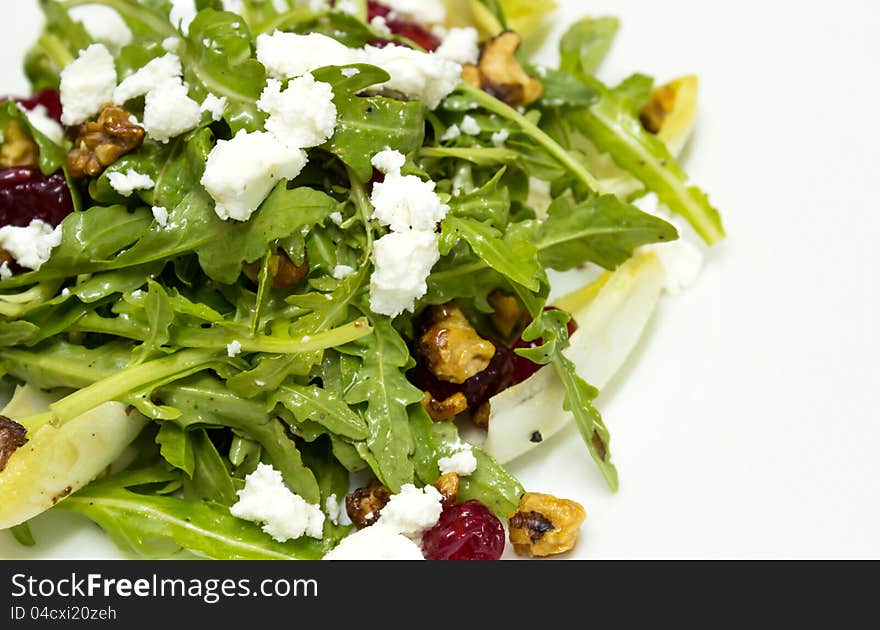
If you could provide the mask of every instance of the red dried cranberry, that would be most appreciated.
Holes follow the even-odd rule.
[[[440,40],[422,26],[414,22],[403,20],[393,16],[390,8],[370,0],[368,4],[368,20],[372,21],[375,17],[385,18],[388,27],[394,34],[409,39],[428,51],[435,51],[440,45]],[[377,40],[370,44],[382,48],[391,43],[387,40]]]
[[[505,544],[505,533],[502,523],[485,505],[478,501],[472,500],[462,504],[450,506],[444,509],[437,524],[423,535],[422,544],[425,557],[429,560],[500,560]]]
[[[41,105],[46,108],[46,114],[60,124],[62,113],[62,107],[59,93],[54,90],[44,90],[29,98],[17,98],[11,99],[20,104],[26,109],[30,111],[35,109]],[[1,97],[0,102],[7,102],[11,97]]]
[[[0,226],[9,226],[26,227],[33,219],[39,219],[55,227],[69,214],[73,211],[73,202],[63,173],[59,171],[49,176],[43,175],[39,169],[24,167],[14,167],[0,170]]]

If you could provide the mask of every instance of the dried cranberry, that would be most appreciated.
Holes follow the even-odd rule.
[[[62,107],[59,93],[54,90],[44,90],[27,99],[21,98],[11,99],[23,106],[26,110],[33,110],[42,105],[46,110],[48,116],[60,123],[62,114]],[[5,102],[9,100],[9,97],[2,97],[0,102]]]
[[[437,524],[423,535],[422,544],[425,557],[429,560],[500,560],[505,544],[505,533],[502,523],[485,505],[478,501],[472,500],[459,505],[448,506],[444,509]]]
[[[410,21],[402,20],[392,15],[391,9],[371,0],[368,4],[368,20],[372,21],[375,17],[385,18],[388,28],[395,34],[413,41],[427,51],[435,51],[440,45],[440,40],[419,24]],[[380,48],[392,43],[387,40],[378,40],[370,43]]]
[[[57,226],[65,217],[73,211],[73,202],[63,173],[59,171],[49,176],[43,175],[38,168],[15,167],[0,170],[0,226],[11,226],[26,227],[33,219],[39,219],[53,226]]]

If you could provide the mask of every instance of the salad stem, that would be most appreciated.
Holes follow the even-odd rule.
[[[519,126],[523,132],[531,137],[583,183],[590,191],[598,193],[600,188],[598,180],[587,170],[585,166],[536,125],[514,109],[506,104],[483,91],[467,83],[462,83],[458,90],[473,99],[477,105],[489,111],[505,118]]]
[[[74,57],[69,49],[54,35],[50,33],[45,33],[38,38],[38,44],[43,47],[52,59],[58,68],[63,68],[74,61]]]
[[[320,17],[325,12],[316,12],[306,8],[297,8],[287,11],[266,22],[255,26],[254,33],[256,35],[271,33],[285,25],[310,21]]]
[[[373,208],[369,199],[367,196],[364,184],[357,176],[353,169],[346,167],[351,184],[351,199],[361,217],[364,224],[367,242],[364,251],[364,259],[363,264],[366,264],[372,254],[373,249],[374,237],[371,219],[373,212]]]

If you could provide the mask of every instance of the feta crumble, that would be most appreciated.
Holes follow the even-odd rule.
[[[342,511],[340,503],[335,494],[330,494],[325,501],[325,511],[330,521],[333,525],[339,525],[341,511]]]
[[[228,105],[228,101],[226,97],[218,97],[210,92],[200,106],[200,112],[208,112],[215,122],[220,121],[224,115]]]
[[[427,291],[427,278],[433,267],[440,259],[439,236],[432,231],[408,231],[400,233],[390,233],[375,242],[372,257],[375,269],[371,277],[370,292],[370,306],[374,313],[395,317],[406,310],[413,311],[416,300],[424,296]]]
[[[168,82],[147,93],[145,102],[144,117],[143,125],[149,137],[157,141],[166,143],[171,139],[192,130],[198,126],[201,120],[201,109],[199,104],[189,97],[187,86],[179,80],[175,83]]]
[[[384,16],[377,15],[370,21],[370,25],[376,33],[382,37],[390,38],[393,34]]]
[[[441,137],[441,141],[445,142],[454,140],[460,137],[462,134],[461,128],[458,125],[452,124]]]
[[[355,560],[425,560],[420,547],[410,539],[390,528],[378,523],[348,536],[341,541],[338,546],[325,555],[324,560],[332,561]]]
[[[87,4],[73,7],[68,11],[71,18],[81,23],[93,40],[105,44],[114,55],[118,55],[121,49],[133,41],[133,34],[125,21],[116,10],[108,6],[97,4]]]
[[[406,162],[406,157],[400,152],[395,150],[387,149],[378,153],[372,158],[371,162],[374,167],[382,173],[386,175],[390,175],[394,174],[399,175]]]
[[[156,221],[159,226],[165,228],[167,225],[169,213],[167,208],[158,206],[153,206],[151,210],[154,217]]]
[[[510,136],[509,130],[504,129],[499,131],[492,134],[491,139],[493,145],[497,148],[504,148],[506,145],[506,143]]]
[[[8,261],[4,261],[0,267],[0,280],[6,280],[12,278],[14,274],[10,269]]]
[[[77,59],[64,68],[60,76],[60,96],[63,108],[62,123],[68,126],[81,124],[99,112],[103,105],[112,101],[117,78],[114,60],[107,48],[102,44],[93,44],[82,52]]]
[[[138,172],[132,169],[125,172],[112,172],[108,173],[108,179],[111,187],[118,193],[124,197],[130,197],[135,190],[147,190],[152,189],[155,185],[154,180],[149,176]]]
[[[172,53],[168,53],[163,56],[155,58],[123,80],[114,91],[113,96],[114,103],[121,105],[132,99],[145,95],[149,92],[168,84],[178,84],[183,72],[182,65],[179,57]]]
[[[259,207],[271,191],[281,180],[295,178],[306,164],[308,156],[301,150],[288,148],[268,132],[248,132],[241,130],[230,141],[220,140],[209,155],[201,182],[216,203],[215,211],[220,218],[247,221]],[[249,156],[243,161],[242,156]]]
[[[351,78],[360,74],[360,69],[351,67],[353,68],[346,68],[342,69],[341,74],[347,78]]]
[[[476,119],[469,115],[466,115],[463,119],[461,125],[461,131],[469,135],[475,136],[480,135],[481,129]]]
[[[330,219],[335,225],[340,226],[344,223],[344,218],[341,212],[337,211],[330,214],[329,217]]]
[[[237,339],[227,344],[227,354],[229,358],[234,358],[240,355],[242,351],[242,345]]]
[[[357,271],[355,268],[347,265],[337,265],[334,269],[332,273],[333,277],[338,280],[343,280],[355,274]]]
[[[281,81],[274,79],[269,80],[257,104],[258,108],[268,114],[265,129],[291,148],[309,148],[321,145],[334,135],[337,121],[337,109],[333,101],[334,94],[330,84],[316,81],[310,73],[291,81],[283,91]]]
[[[257,59],[265,66],[269,76],[279,79],[301,76],[318,68],[326,66],[341,66],[350,65],[359,61],[358,52],[347,47],[338,41],[326,35],[315,33],[305,35],[276,31],[272,34],[263,34],[257,37]]]
[[[434,24],[440,24],[446,22],[446,8],[443,0],[379,0],[379,3],[391,9],[401,19],[429,25]]]
[[[440,458],[438,464],[442,475],[452,473],[456,473],[462,476],[467,476],[474,473],[478,464],[475,456],[474,456],[471,448],[465,448],[447,457]]]
[[[460,65],[432,53],[425,53],[401,46],[392,45],[382,48],[368,46],[363,50],[362,59],[365,63],[377,66],[387,71],[391,77],[389,81],[369,88],[370,92],[380,92],[386,89],[398,91],[411,98],[422,100],[429,109],[434,110],[459,85],[462,69]]]
[[[336,0],[335,7],[334,7],[337,11],[351,15],[359,15],[360,11],[359,1],[355,0]]]
[[[371,197],[371,202],[375,209],[373,215],[382,225],[390,226],[393,231],[400,232],[412,229],[413,230],[433,232],[437,224],[443,220],[450,210],[449,206],[442,203],[435,191],[436,184],[432,181],[425,181],[414,175],[403,176],[398,173],[389,173],[383,182],[374,185]]]
[[[48,111],[44,105],[37,105],[33,110],[28,110],[23,108],[19,105],[27,117],[29,124],[56,144],[61,145],[64,140],[64,129],[57,121],[49,116]]]
[[[60,244],[62,239],[62,225],[55,228],[39,219],[33,219],[27,227],[7,226],[0,228],[0,247],[8,253],[20,266],[37,271],[49,260],[52,250]]]
[[[263,524],[262,530],[280,543],[300,538],[304,535],[317,539],[322,539],[325,516],[319,506],[307,503],[304,499],[290,490],[284,483],[281,473],[271,466],[260,463],[254,473],[246,476],[244,489],[237,491],[240,500],[229,509],[232,515],[242,519]]]
[[[169,19],[173,26],[179,30],[184,36],[188,36],[191,23],[195,18],[198,12],[196,5],[195,0],[171,0],[172,5],[169,15]]]
[[[480,54],[479,39],[477,29],[470,27],[464,28],[452,28],[444,36],[441,44],[438,48],[436,52],[441,57],[460,64],[477,64],[479,60]]]
[[[434,526],[438,521],[442,512],[442,503],[443,497],[435,487],[430,486],[420,489],[412,484],[404,484],[399,494],[392,495],[388,503],[381,510],[380,521],[383,525],[408,537],[413,538],[421,537],[424,532]]]
[[[176,36],[171,36],[163,40],[162,47],[166,52],[178,54],[183,44],[182,39]]]

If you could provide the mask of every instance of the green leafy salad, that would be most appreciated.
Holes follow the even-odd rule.
[[[164,558],[184,551],[215,559],[498,559],[508,544],[519,554],[547,557],[574,548],[585,514],[578,503],[526,490],[502,465],[539,445],[573,420],[610,491],[618,488],[608,429],[593,402],[635,345],[665,288],[674,292],[694,280],[704,249],[725,237],[719,214],[676,162],[695,120],[697,80],[690,76],[659,87],[642,74],[610,87],[595,76],[619,28],[612,17],[576,21],[558,42],[561,61],[555,69],[531,61],[554,3],[517,0],[88,0],[39,0],[47,23],[24,63],[35,97],[0,103],[0,365],[11,400],[0,416],[0,524],[24,544],[34,544],[27,521],[49,509],[73,511],[93,520],[125,553]],[[551,302],[551,281],[559,271],[583,287]]]

